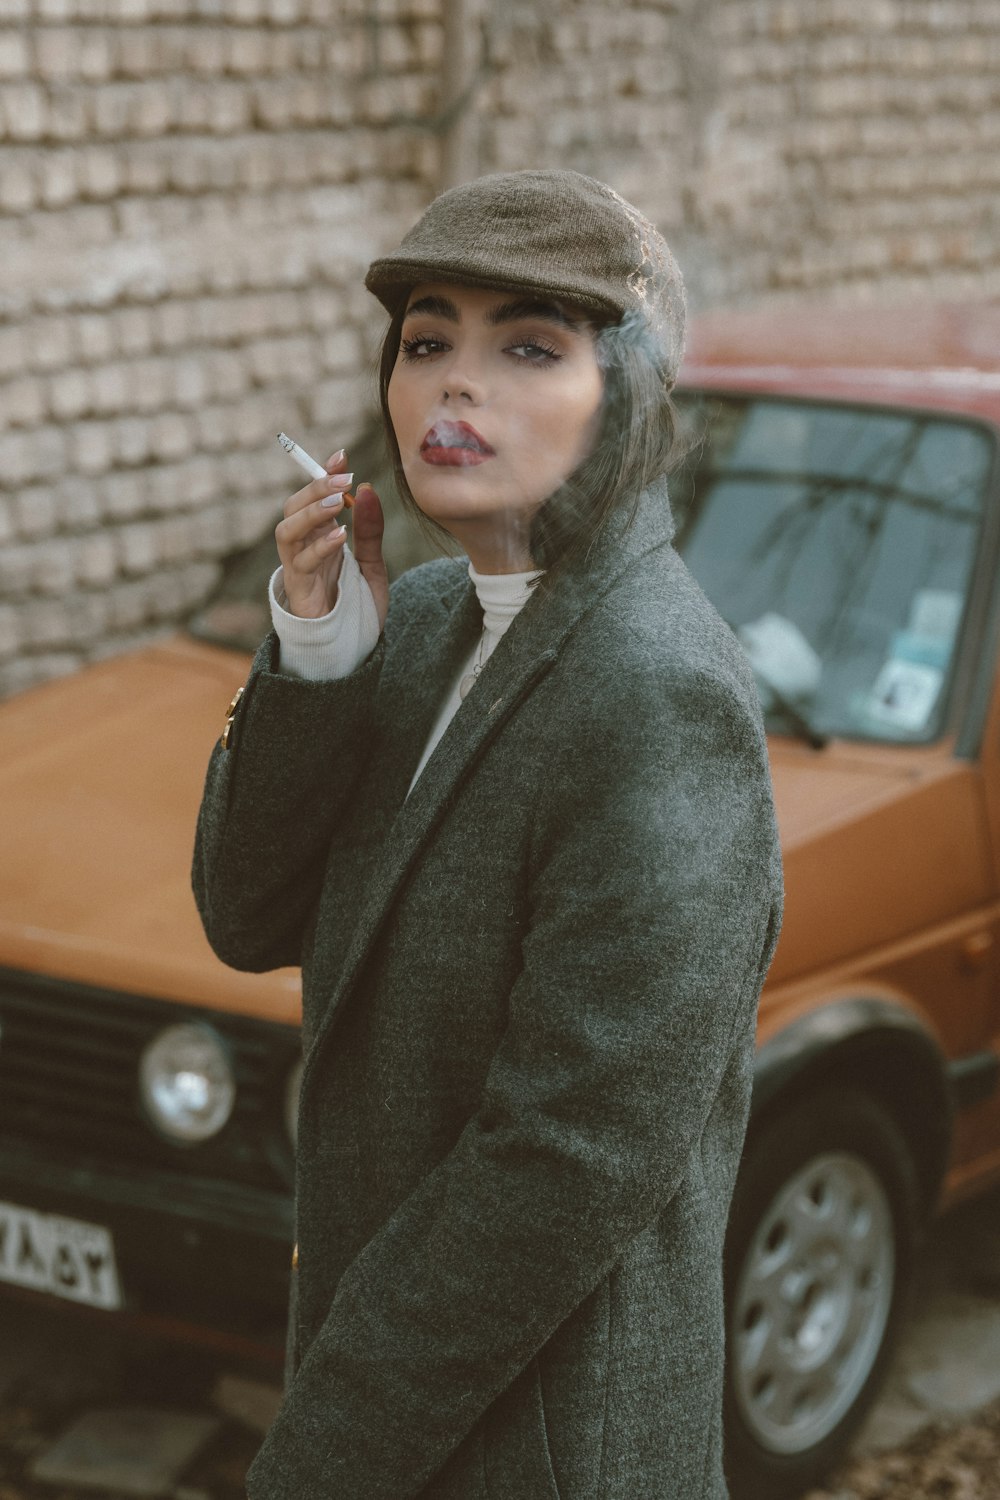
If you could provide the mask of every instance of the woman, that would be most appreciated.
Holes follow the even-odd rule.
[[[678,271],[657,232],[609,188],[572,172],[490,176],[444,194],[366,281],[392,315],[382,361],[383,408],[405,495],[468,554],[413,569],[387,590],[375,492],[359,487],[352,556],[337,521],[346,460],[290,498],[278,530],[275,620],[207,776],[194,880],[207,935],[223,960],[251,971],[302,962],[306,1060],[299,1118],[296,1291],[286,1400],[246,1480],[251,1500],[612,1500],[715,1500],[724,1495],[720,1431],[723,1346],[721,1247],[749,1103],[756,1002],[780,926],[781,878],[765,743],[751,674],[739,647],[675,553],[664,476],[671,436],[668,394],[682,354],[683,296]]]

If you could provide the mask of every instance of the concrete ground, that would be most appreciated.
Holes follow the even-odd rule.
[[[858,1455],[894,1449],[934,1421],[957,1421],[1000,1398],[1000,1190],[957,1210],[934,1225],[922,1249],[914,1285],[911,1313],[882,1395],[853,1448]]]
[[[165,1497],[169,1500],[242,1500],[244,1471],[280,1400],[276,1374],[185,1349],[151,1344],[23,1302],[2,1306],[0,1349],[0,1500],[115,1500],[119,1497]],[[854,1446],[843,1483],[835,1479],[837,1499],[872,1494],[908,1500],[916,1493],[907,1480],[885,1488],[884,1477],[899,1455],[944,1426],[959,1430],[964,1419],[1000,1401],[1000,1191],[936,1224],[921,1252],[910,1319],[881,1397]],[[877,1484],[852,1490],[853,1476],[880,1465]],[[997,1443],[983,1445],[983,1464],[996,1462]],[[989,1487],[954,1492],[992,1496],[1000,1491]],[[926,1492],[945,1495],[953,1491],[937,1487]]]

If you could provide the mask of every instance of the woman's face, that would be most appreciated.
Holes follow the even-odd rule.
[[[603,388],[591,327],[577,309],[522,293],[473,289],[436,282],[415,287],[408,298],[399,351],[388,387],[388,406],[408,486],[418,507],[459,540],[480,572],[500,572],[531,568],[527,542],[532,516],[590,451],[597,433]]]

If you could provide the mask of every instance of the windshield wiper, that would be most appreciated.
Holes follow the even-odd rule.
[[[758,668],[753,666],[755,674],[771,696],[773,707],[786,717],[798,736],[815,749],[823,749],[829,742],[830,736],[816,729],[802,710],[767,678]]]

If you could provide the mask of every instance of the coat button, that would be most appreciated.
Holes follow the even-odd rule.
[[[228,749],[230,736],[235,717],[236,711],[245,689],[245,685],[238,688],[226,711],[227,715],[223,731],[220,740],[220,744],[223,749]]]

